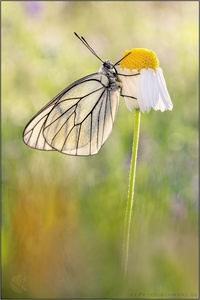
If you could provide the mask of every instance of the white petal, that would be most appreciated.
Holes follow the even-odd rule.
[[[153,74],[151,73],[151,69],[147,69],[149,70],[146,70],[145,74],[143,90],[144,98],[144,103],[146,108],[145,111],[148,112],[151,110],[153,99],[154,98],[153,91],[151,83]]]
[[[153,103],[152,107],[156,110],[160,109],[158,107],[157,109],[159,102],[159,87],[156,75],[154,71],[152,70],[154,75],[153,78],[153,84],[152,88],[154,95]]]
[[[142,89],[143,91],[143,84],[142,84],[144,79],[144,75],[141,71],[137,84],[137,89],[136,93],[137,92],[138,105],[141,111],[144,112],[143,96]]]
[[[133,109],[137,109],[139,108],[137,99],[133,99],[128,97],[124,97],[125,102],[127,107],[130,111],[133,111]]]
[[[155,71],[154,73],[153,69],[148,69],[148,83],[147,87],[149,95],[149,103],[151,107],[155,107],[156,103],[157,105],[158,99],[158,89],[155,87],[157,87],[155,81]]]
[[[158,68],[156,71],[157,79],[158,77],[159,90],[160,96],[165,107],[165,109],[172,110],[173,106],[173,105],[170,98],[166,85],[165,79],[164,78],[163,73],[161,68]]]
[[[134,109],[139,108],[137,99],[135,99],[131,98],[131,97],[135,97],[136,98],[136,88],[138,77],[139,76],[122,76],[125,75],[133,75],[138,74],[138,71],[136,70],[122,69],[120,69],[119,74],[123,74],[124,75],[119,75],[120,80],[121,80],[123,85],[122,90],[122,95],[124,95],[124,99],[127,107],[131,112]],[[130,97],[126,97],[126,96],[130,96]]]
[[[145,69],[141,69],[140,72],[140,74],[137,85],[137,94],[138,104],[140,109],[143,113],[145,112],[149,112],[150,110],[149,104],[148,101],[148,95],[146,87],[147,81],[147,70]]]

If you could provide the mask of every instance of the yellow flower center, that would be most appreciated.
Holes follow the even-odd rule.
[[[149,68],[153,69],[155,72],[158,67],[159,67],[159,63],[158,59],[156,55],[153,51],[147,49],[141,48],[134,48],[131,50],[126,50],[123,56],[127,56],[121,61],[120,66],[122,69],[125,68],[132,70],[135,69],[139,71],[144,68],[148,69]],[[131,53],[128,55],[126,54]]]

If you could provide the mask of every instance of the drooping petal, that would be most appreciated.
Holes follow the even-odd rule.
[[[141,70],[139,79],[138,80],[136,88],[137,86],[137,93],[136,93],[138,101],[138,105],[141,111],[144,112],[145,110],[145,106],[143,100],[143,86],[144,76],[144,72]]]
[[[163,74],[161,67],[160,69],[159,67],[156,71],[157,79],[158,77],[159,90],[160,96],[164,105],[165,105],[165,108],[169,110],[172,110],[173,106],[172,102],[167,89],[165,80]]]
[[[136,74],[138,74],[138,71],[136,70],[132,70],[132,71],[128,69],[120,69],[119,74],[118,76],[122,82],[123,85],[122,90],[122,94],[124,97],[125,102],[128,109],[131,111],[134,109],[138,109],[139,108],[137,99],[133,99],[136,98],[136,89],[138,77]],[[123,74],[124,75],[120,75],[121,74]],[[127,75],[129,76],[124,76]]]
[[[149,77],[152,75],[147,71],[149,70],[143,69],[140,72],[140,76],[137,83],[137,94],[138,104],[140,109],[143,113],[145,112],[149,112],[151,108],[150,93],[149,89],[148,91],[149,81]],[[149,88],[150,90],[150,87]]]
[[[149,100],[149,103],[150,107],[154,107],[156,104],[156,94],[155,87],[156,89],[155,80],[155,71],[154,73],[153,69],[148,69],[147,75],[148,77],[147,84],[147,88]]]
[[[153,74],[152,79],[152,90],[154,95],[152,107],[156,110],[158,110],[159,96],[159,88],[156,76],[154,71],[152,69]]]
[[[152,104],[152,95],[153,89],[152,91],[152,86],[150,85],[151,81],[152,74],[151,73],[149,68],[147,71],[146,69],[144,80],[143,90],[144,100],[145,108],[145,112],[149,112],[151,110]]]

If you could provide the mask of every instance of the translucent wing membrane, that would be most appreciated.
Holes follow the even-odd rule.
[[[119,95],[120,89],[111,89],[109,83],[109,79],[105,74],[97,73],[85,77],[77,81],[64,90],[35,115],[26,127],[23,134],[24,142],[31,147],[42,150],[56,150],[65,154],[78,155],[91,155],[97,153],[108,137],[112,130],[119,102]]]

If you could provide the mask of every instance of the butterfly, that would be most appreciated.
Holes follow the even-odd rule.
[[[37,113],[28,123],[23,132],[23,140],[25,144],[33,148],[41,150],[56,150],[64,154],[83,156],[92,155],[97,153],[108,138],[113,128],[118,107],[120,95],[122,95],[122,83],[117,72],[116,67],[124,57],[115,64],[107,60],[103,61],[96,53],[83,37],[78,36],[78,34],[74,33],[89,50],[103,63],[98,73],[91,74],[76,81],[67,87],[56,96]]]

